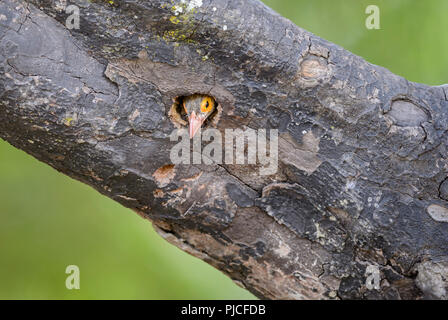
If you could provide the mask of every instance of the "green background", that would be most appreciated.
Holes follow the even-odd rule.
[[[0,299],[229,299],[250,299],[254,296],[240,288],[218,271],[165,242],[153,231],[149,222],[90,188],[59,173],[6,143],[0,139]],[[265,0],[267,4],[298,25],[363,57],[372,63],[381,65],[412,81],[438,85],[448,82],[448,38],[445,34],[448,29],[448,0],[399,0],[377,1],[343,0]],[[65,285],[65,267],[72,264],[79,266],[81,271],[81,290],[66,290]],[[381,11],[381,30],[367,30],[365,26],[365,8],[371,4],[378,5]]]

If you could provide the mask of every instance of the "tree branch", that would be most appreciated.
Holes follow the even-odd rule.
[[[448,86],[432,87],[407,81],[297,27],[256,0],[152,1],[72,1],[80,10],[80,29],[66,29],[65,1],[3,0],[0,4],[0,137],[60,171],[91,186],[151,221],[161,236],[175,245],[218,268],[259,297],[273,299],[370,298],[391,299],[448,298],[448,235],[447,128]],[[260,165],[172,165],[170,133],[181,124],[169,116],[175,98],[194,93],[210,94],[219,102],[220,114],[215,125],[222,133],[226,128],[279,129],[279,169],[274,175],[258,175]],[[380,289],[371,289],[369,281],[375,284],[377,270]]]

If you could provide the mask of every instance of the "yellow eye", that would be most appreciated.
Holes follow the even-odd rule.
[[[206,97],[202,100],[201,107],[201,112],[203,113],[207,113],[211,111],[212,111],[213,107],[213,101],[211,97]]]

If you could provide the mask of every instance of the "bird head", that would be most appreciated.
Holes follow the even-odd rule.
[[[214,98],[206,95],[198,94],[194,94],[183,99],[183,105],[184,109],[187,114],[189,122],[189,131],[190,139],[194,137],[197,132],[202,126],[207,118],[213,113],[216,107],[216,103]]]

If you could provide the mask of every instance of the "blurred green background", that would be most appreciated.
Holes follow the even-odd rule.
[[[152,229],[150,223],[86,186],[65,176],[0,140],[0,299],[253,299],[252,295],[234,284],[221,273],[199,260],[190,256],[162,240]],[[265,3],[300,26],[361,56],[370,62],[381,65],[410,80],[435,85],[448,83],[448,37],[444,34],[448,29],[448,0],[392,0],[374,1],[352,0],[266,0]],[[81,272],[81,290],[66,290],[65,285],[65,267],[71,264],[79,265]],[[381,30],[367,30],[365,26],[365,8],[371,4],[378,5],[381,11]]]

